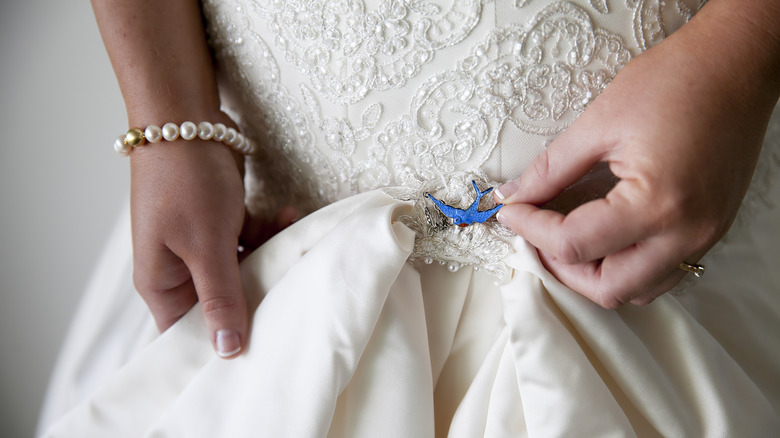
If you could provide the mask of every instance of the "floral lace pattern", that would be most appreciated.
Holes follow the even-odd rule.
[[[497,145],[502,126],[509,120],[525,132],[549,137],[563,130],[609,82],[611,78],[632,56],[620,37],[595,27],[585,11],[571,3],[559,2],[541,10],[527,31],[517,24],[493,31],[450,70],[429,77],[411,97],[408,111],[381,125],[385,111],[379,102],[366,107],[358,122],[337,116],[324,117],[320,102],[329,96],[338,101],[344,97],[322,92],[317,81],[299,84],[300,99],[281,82],[281,68],[272,54],[271,48],[259,34],[240,27],[220,13],[212,13],[212,43],[238,90],[243,124],[256,135],[265,131],[267,148],[287,158],[285,166],[274,165],[276,169],[302,168],[324,196],[320,203],[329,202],[343,196],[390,185],[420,184],[453,171],[479,169]],[[316,35],[298,28],[299,35]],[[212,2],[205,2],[206,10],[217,5]],[[480,8],[468,9],[474,17]],[[236,6],[243,14],[247,7]],[[278,158],[264,157],[277,163]],[[424,46],[437,47],[428,41]]]
[[[375,10],[368,10],[363,0],[340,0],[336,1],[318,0],[264,0],[248,3],[253,12],[268,19],[268,26],[273,36],[273,44],[281,50],[287,63],[307,75],[312,86],[329,98],[342,103],[356,102],[363,98],[372,90],[385,90],[404,86],[409,78],[416,76],[422,66],[432,60],[437,50],[459,43],[472,31],[479,18],[482,5],[482,0],[452,0],[446,3],[423,0],[381,0]]]
[[[566,128],[633,55],[666,36],[664,17],[674,15],[683,23],[697,7],[680,0],[665,8],[658,0],[626,0],[621,9],[602,0],[575,1],[513,0],[513,7],[530,20],[524,26],[519,20],[472,36],[481,22],[489,18],[491,7],[509,1],[447,0],[319,0],[240,0],[232,2],[204,0],[204,8],[212,44],[235,97],[243,128],[265,144],[264,164],[257,172],[277,181],[281,173],[302,176],[291,191],[314,194],[309,204],[314,208],[352,194],[381,187],[400,185],[418,185],[457,170],[478,171],[499,145],[500,133],[507,122],[545,141]],[[622,35],[599,27],[591,15],[631,14],[635,20],[629,29],[637,44],[633,48]],[[469,54],[452,61],[452,67],[421,77],[424,68],[444,48],[469,45]],[[388,111],[381,102],[399,95],[409,101],[406,112]],[[344,116],[352,109],[362,107],[358,117]],[[408,94],[410,81],[416,82],[416,93]],[[282,80],[296,71],[296,81]],[[383,92],[382,99],[366,99]]]
[[[444,199],[470,196],[473,190],[467,180],[457,197],[451,184],[456,175],[476,175],[487,185],[485,165],[492,156],[503,154],[508,145],[501,141],[502,133],[510,124],[542,146],[571,123],[634,55],[652,46],[692,17],[704,2],[700,0],[292,0],[202,0],[211,44],[220,69],[223,98],[246,134],[263,144],[262,151],[248,163],[248,202],[251,208],[272,210],[293,200],[304,213],[353,194],[382,187],[394,187],[399,199],[410,199],[433,187],[449,187]],[[479,256],[481,250],[469,246],[478,227],[432,242],[424,237],[413,256],[424,261],[431,254],[451,254],[450,262],[479,265],[499,273],[495,258]],[[493,238],[490,252],[500,259],[502,245]],[[500,173],[488,172],[492,179],[505,179]],[[417,228],[423,237],[432,235],[424,228]],[[487,233],[500,237],[500,230]],[[274,190],[262,190],[273,183]]]
[[[346,178],[353,183],[350,191],[357,192],[392,185],[419,185],[428,180],[442,178],[457,169],[478,169],[497,145],[499,132],[504,123],[510,121],[526,132],[543,135],[553,135],[564,129],[607,84],[616,71],[631,58],[618,37],[593,30],[572,5],[549,9],[527,33],[515,26],[493,33],[486,43],[478,45],[470,55],[459,62],[457,69],[437,75],[426,81],[412,98],[409,111],[377,133],[368,158],[356,166],[348,163],[349,157],[354,153],[356,141],[366,139],[382,113],[380,104],[372,104],[362,116],[360,129],[353,128],[348,121],[334,117],[322,119],[311,91],[301,84],[302,93],[315,123],[325,134],[326,142],[354,172]],[[543,42],[553,38],[565,39],[570,42],[569,50],[550,53],[529,41]],[[567,9],[573,9],[574,15],[566,16]]]

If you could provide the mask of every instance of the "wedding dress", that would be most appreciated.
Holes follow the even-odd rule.
[[[780,430],[780,287],[777,185],[780,163],[780,117],[774,117],[752,186],[733,229],[705,258],[707,276],[684,284],[647,306],[604,310],[560,284],[541,264],[533,248],[494,220],[461,228],[447,225],[425,193],[464,209],[475,200],[474,180],[482,190],[518,176],[537,154],[576,118],[627,62],[691,19],[701,2],[680,0],[203,0],[203,10],[218,67],[223,103],[247,135],[264,145],[264,152],[250,162],[247,180],[249,208],[260,214],[291,203],[310,214],[273,238],[241,263],[243,283],[253,314],[248,349],[234,361],[215,357],[198,306],[165,333],[157,335],[150,315],[132,288],[129,221],[119,224],[76,318],[53,379],[42,423],[48,437],[273,437],[768,436]]]

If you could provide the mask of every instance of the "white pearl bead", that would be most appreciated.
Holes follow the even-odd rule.
[[[221,123],[218,123],[214,124],[214,132],[213,139],[217,141],[223,141],[227,131],[227,129],[225,125]]]
[[[429,257],[428,257],[424,259],[424,263],[429,265],[433,263],[433,258]]]
[[[160,127],[156,125],[150,125],[145,129],[144,134],[145,138],[151,143],[156,143],[162,141],[162,131]]]
[[[236,150],[241,152],[244,145],[244,143],[245,139],[243,135],[239,133],[237,133],[236,138],[231,146]]]
[[[162,134],[164,139],[168,141],[172,141],[176,140],[179,136],[179,128],[177,124],[171,123],[166,123],[162,128]]]
[[[165,123],[162,128],[156,125],[148,125],[145,130],[133,128],[115,141],[114,148],[119,154],[127,155],[132,150],[133,146],[142,144],[146,141],[153,143],[157,143],[163,140],[173,141],[179,138],[186,140],[191,140],[197,137],[206,140],[213,140],[221,142],[237,151],[247,154],[253,153],[256,149],[255,143],[234,128],[229,128],[221,123],[212,124],[206,121],[196,124],[190,121],[186,121],[180,125],[173,123]]]
[[[180,134],[182,138],[186,140],[190,140],[194,139],[198,132],[197,127],[194,122],[188,121],[182,123],[180,129]]]
[[[457,272],[461,267],[461,266],[458,262],[452,261],[448,263],[447,267],[450,272]]]
[[[214,125],[209,122],[202,122],[198,124],[198,137],[204,140],[211,140],[214,135]]]
[[[236,143],[238,135],[237,131],[235,129],[231,127],[232,128],[227,128],[227,129],[223,142],[229,146],[234,146]]]
[[[255,148],[254,143],[248,138],[247,137],[244,144],[243,153],[247,155],[248,155],[253,153]]]
[[[255,151],[255,147],[253,142],[248,138],[246,138],[244,144],[243,153],[247,155],[251,154]]]
[[[116,152],[122,155],[128,155],[132,147],[124,142],[125,136],[121,134],[116,140],[114,144],[114,148]]]

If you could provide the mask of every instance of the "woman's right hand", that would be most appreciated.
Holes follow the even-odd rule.
[[[216,142],[196,139],[188,141],[181,140],[137,147],[131,153],[131,204],[134,256],[134,281],[137,289],[149,307],[160,331],[167,330],[199,300],[217,354],[223,357],[232,357],[238,354],[247,341],[248,315],[239,273],[237,247],[246,224],[246,234],[268,237],[293,222],[296,212],[290,207],[281,210],[273,223],[262,224],[245,218],[244,189],[238,159],[229,148]],[[255,247],[260,241],[249,243]]]

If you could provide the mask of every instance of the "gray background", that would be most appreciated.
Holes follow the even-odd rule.
[[[127,202],[129,175],[127,161],[115,154],[111,148],[114,138],[127,128],[124,106],[94,21],[89,1],[24,0],[0,0],[0,197],[0,398],[0,434],[4,437],[33,437],[40,406],[53,364],[73,313],[94,264],[123,204]]]

